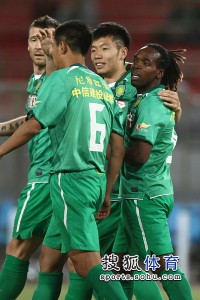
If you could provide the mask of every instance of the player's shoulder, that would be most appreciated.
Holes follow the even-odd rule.
[[[162,85],[158,87],[153,89],[147,93],[143,94],[142,97],[144,101],[141,101],[141,105],[149,106],[154,107],[160,107],[160,108],[164,106],[165,107],[163,104],[163,102],[160,98],[158,94],[159,91],[163,90],[163,86]]]
[[[158,94],[159,90],[163,90],[164,86],[159,86],[159,87],[154,89],[148,93],[144,94],[141,102],[139,105],[139,110],[142,111],[144,112],[142,113],[148,113],[152,112],[155,118],[157,117],[164,122],[170,118],[171,119],[173,113],[169,108],[165,106],[163,102],[160,98]]]

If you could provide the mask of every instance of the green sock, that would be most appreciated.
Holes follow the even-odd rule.
[[[115,275],[111,272],[105,272],[102,270],[102,266],[99,264],[94,267],[88,274],[86,278],[86,280],[96,291],[98,295],[98,297],[102,298],[105,300],[115,299],[116,300],[127,300],[127,299],[124,293],[121,285],[119,281],[113,280],[106,281],[104,280],[99,280],[104,276],[108,276]]]
[[[163,287],[165,291],[170,299],[171,300],[193,300],[193,298],[191,288],[189,283],[184,273],[178,268],[176,271],[168,270],[170,271],[164,271],[159,275],[161,276],[166,275],[170,276],[169,275],[175,276],[176,275],[181,276],[181,280],[161,280]]]
[[[41,300],[45,299],[52,300],[57,300],[59,297],[61,290],[63,275],[63,273],[56,273],[40,272],[39,274],[38,285],[36,290],[35,291],[32,299],[35,300]]]
[[[163,300],[163,298],[159,287],[155,281],[151,280],[135,280],[134,283],[134,294],[137,300]],[[134,271],[134,275],[142,275],[146,276],[146,272],[142,270],[140,271]]]
[[[122,280],[120,282],[122,286],[124,292],[128,300],[132,300],[133,296],[133,293],[135,285],[134,281]]]
[[[85,279],[84,279],[76,273],[69,273],[69,279],[70,279],[68,292],[67,293],[65,297],[65,300],[74,300],[72,299],[79,300],[89,300],[92,298],[93,288],[87,283]]]
[[[2,270],[0,274],[0,299],[7,300],[14,300],[19,296],[22,291],[24,287],[26,282],[29,264],[29,261],[20,259],[10,255],[6,255],[6,257]]]

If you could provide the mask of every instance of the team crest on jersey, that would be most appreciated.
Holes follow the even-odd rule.
[[[151,126],[150,124],[146,124],[142,122],[141,124],[137,124],[135,128],[137,130],[144,130]]]
[[[125,101],[121,100],[116,100],[118,104],[121,109],[125,108],[126,104],[125,105]]]
[[[120,85],[116,87],[116,93],[115,91],[116,97],[122,97],[120,96],[124,95],[125,89],[125,85]]]
[[[37,101],[37,96],[35,95],[29,95],[28,100],[28,109],[30,109],[34,107],[36,107],[37,104],[41,102],[42,101]]]

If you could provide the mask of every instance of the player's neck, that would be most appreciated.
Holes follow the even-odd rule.
[[[104,76],[104,80],[109,84],[117,81],[124,75],[126,71],[125,67],[119,70],[116,70],[118,71],[111,74],[110,72],[110,74],[106,74],[106,76]]]
[[[45,71],[45,67],[41,67],[34,65],[33,66],[33,73],[36,75],[40,75],[44,73]]]
[[[60,64],[60,68],[67,68],[71,66],[76,64],[85,65],[85,57],[80,54],[72,54],[70,51],[67,55],[63,56]]]

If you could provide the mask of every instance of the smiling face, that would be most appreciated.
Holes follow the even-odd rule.
[[[92,43],[91,50],[91,59],[97,73],[106,79],[112,78],[116,77],[118,79],[121,74],[122,71],[119,69],[123,68],[124,70],[124,59],[126,58],[127,54],[127,48],[121,45],[119,41],[114,41],[112,37],[113,36],[105,36],[107,37],[102,37],[93,41]]]
[[[131,70],[131,84],[137,88],[138,93],[144,93],[158,86],[164,73],[164,69],[158,68],[158,60],[160,57],[160,53],[156,50],[154,48],[148,47],[144,47],[139,50],[138,50],[134,56],[133,63]]]

